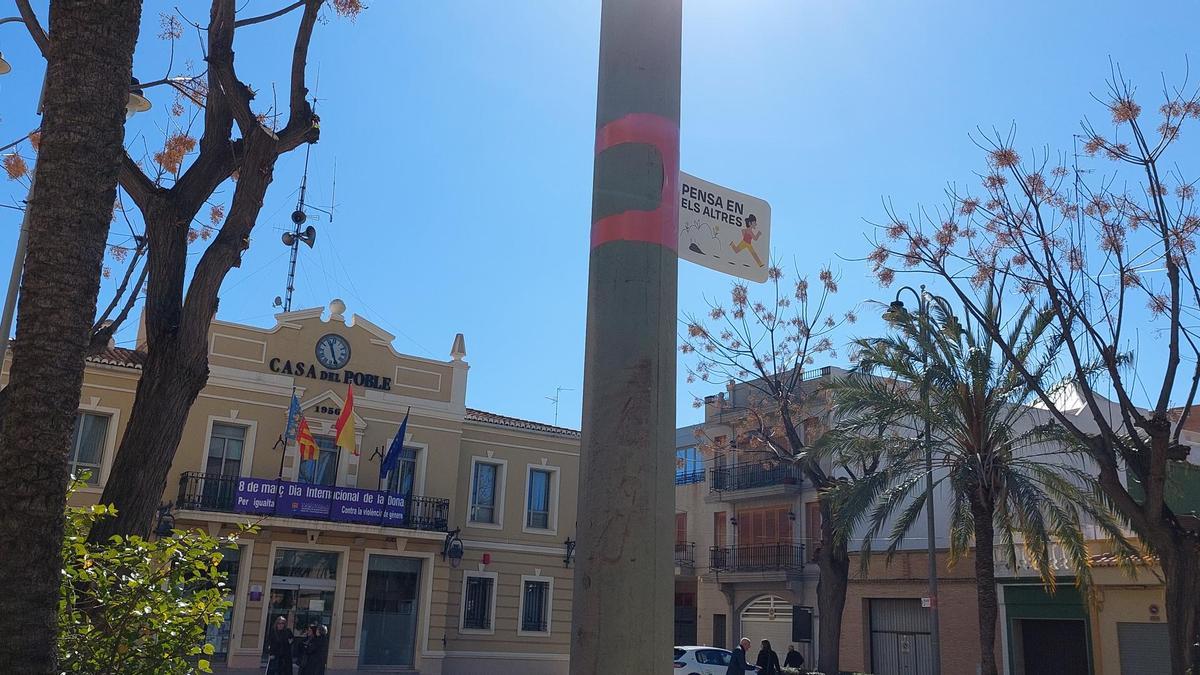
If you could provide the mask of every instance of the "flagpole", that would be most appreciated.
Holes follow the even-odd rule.
[[[383,504],[381,510],[380,527],[382,527],[389,506],[390,488],[385,488],[382,484],[384,477],[384,466],[388,463],[391,458],[391,446],[385,455],[381,457],[381,465],[379,473],[379,480],[378,484],[384,493],[383,498]],[[397,438],[393,440],[392,447],[396,445],[397,439],[400,445],[399,449],[402,453],[405,440],[403,436],[406,432],[407,424],[411,410],[411,406],[409,406],[397,432]],[[389,474],[396,469],[393,465],[388,471]]]

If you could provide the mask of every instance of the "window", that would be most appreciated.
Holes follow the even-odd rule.
[[[226,476],[239,476],[241,472],[241,467],[246,430],[244,427],[220,423],[214,423],[212,427],[205,473]]]
[[[724,547],[727,543],[727,537],[726,533],[727,521],[726,511],[718,511],[713,514],[713,535],[714,539],[713,546]]]
[[[73,475],[78,476],[85,471],[91,472],[87,482],[90,486],[99,484],[103,451],[108,432],[109,416],[79,411],[76,417],[75,426],[69,460],[70,470]]]
[[[731,659],[731,653],[714,649],[705,649],[696,651],[696,659],[698,663],[706,665],[723,666],[729,666]]]
[[[808,550],[809,559],[812,561],[816,560],[821,548],[822,537],[821,532],[821,515],[819,502],[810,502],[805,504],[806,528],[806,534],[805,543]]]
[[[687,512],[681,512],[675,514],[675,544],[685,544],[687,541]]]
[[[414,487],[417,469],[417,449],[405,447],[401,450],[399,459],[395,469],[388,474],[386,489],[393,493],[406,497],[411,497]]]
[[[524,577],[522,581],[521,616],[520,632],[527,633],[549,633],[550,606],[550,580]]]
[[[301,461],[299,478],[300,482],[331,486],[336,484],[339,456],[339,449],[334,438],[329,436],[314,436],[319,452],[317,459]]]
[[[697,447],[678,448],[676,454],[676,472],[675,481],[676,485],[685,485],[704,481],[704,467]]]
[[[500,475],[500,465],[486,462],[476,462],[474,466],[471,488],[470,511],[470,520],[477,523],[498,524],[497,504],[497,492]]]
[[[464,574],[463,608],[461,629],[465,631],[479,631],[494,632],[492,610],[495,598],[496,582],[496,573],[473,573],[469,572]]]
[[[529,473],[526,526],[533,529],[551,529],[550,507],[551,501],[552,472],[544,469],[531,469]]]

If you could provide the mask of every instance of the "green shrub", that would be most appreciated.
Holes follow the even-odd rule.
[[[221,624],[224,612],[230,605],[225,573],[219,570],[223,548],[234,547],[236,535],[217,539],[200,530],[173,530],[170,536],[149,541],[137,536],[115,536],[101,545],[87,542],[88,531],[95,521],[116,514],[112,506],[99,505],[88,507],[67,507],[62,553],[63,571],[59,605],[59,668],[64,673],[157,675],[212,672],[207,657],[213,653],[213,646],[205,642],[207,627]],[[77,482],[70,487],[72,492],[83,484]]]

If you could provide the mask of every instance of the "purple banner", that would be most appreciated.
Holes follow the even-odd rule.
[[[264,514],[345,522],[403,527],[405,521],[406,503],[403,497],[382,491],[317,485],[267,479],[242,478],[238,480],[235,511],[242,513]]]

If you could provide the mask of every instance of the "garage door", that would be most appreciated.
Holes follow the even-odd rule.
[[[921,599],[870,599],[870,612],[871,659],[874,672],[892,675],[929,675],[932,671],[932,654],[928,610],[921,607]]]
[[[779,655],[781,662],[787,652],[788,645],[793,643],[805,658],[806,663],[811,662],[808,643],[796,643],[791,640],[792,632],[792,605],[779,596],[762,596],[748,605],[741,615],[741,633],[735,639],[745,636],[752,641],[751,653],[747,657],[751,662],[756,658],[763,639],[769,640],[773,650]]]
[[[1170,660],[1168,631],[1166,623],[1145,623],[1117,622],[1121,675],[1145,675],[1170,672]]]

